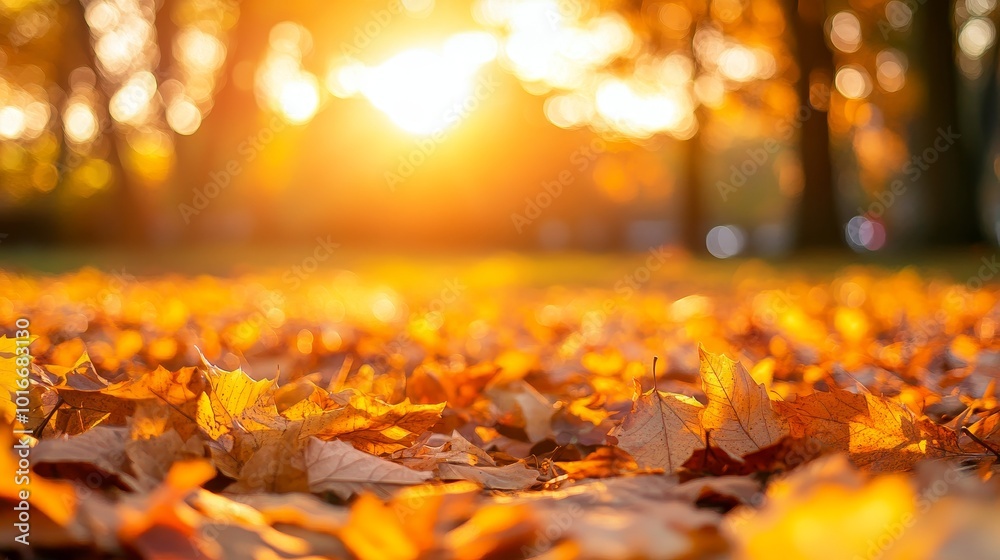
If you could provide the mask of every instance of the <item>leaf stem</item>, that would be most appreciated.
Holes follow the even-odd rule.
[[[1000,452],[996,449],[971,432],[965,425],[961,429],[962,432],[967,435],[972,439],[978,444],[993,454],[997,457],[997,461],[1000,461]]]

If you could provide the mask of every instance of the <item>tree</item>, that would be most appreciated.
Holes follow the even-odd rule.
[[[928,168],[929,201],[928,217],[932,225],[929,242],[940,244],[966,244],[983,239],[978,227],[977,188],[984,148],[966,142],[964,150],[955,149],[940,152],[938,161]],[[941,130],[955,129],[958,134],[967,136],[974,132],[962,126],[958,106],[955,37],[952,24],[954,20],[954,2],[927,2],[914,14],[924,32],[921,53],[925,66],[928,87],[926,104],[927,110],[921,131],[922,145],[931,146]],[[978,120],[985,129],[982,112]],[[980,108],[990,111],[989,105]]]
[[[800,139],[800,151],[804,185],[797,218],[797,230],[796,241],[799,249],[842,246],[842,236],[836,211],[837,203],[833,182],[829,140],[829,127],[825,113],[803,122]],[[825,39],[824,27],[825,13],[823,3],[809,0],[790,0],[785,4],[788,11],[788,18],[794,27],[795,51],[800,74],[797,85],[800,102],[813,104],[813,110],[819,110],[813,103],[812,95],[829,97],[829,82],[833,74],[833,60]],[[814,91],[813,77],[817,78]]]

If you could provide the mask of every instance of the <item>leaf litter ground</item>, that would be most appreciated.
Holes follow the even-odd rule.
[[[278,271],[232,277],[168,275],[133,277],[87,270],[53,276],[0,272],[0,315],[4,326],[29,317],[28,417],[18,417],[16,398],[1,401],[4,477],[0,487],[3,546],[13,557],[270,558],[987,558],[1000,556],[1000,503],[994,476],[1000,430],[997,288],[908,269],[892,271],[855,267],[812,278],[750,262],[719,279],[699,276],[700,266],[676,255],[674,266],[654,274],[627,267],[609,281],[540,283],[522,261],[494,259],[421,275],[320,269],[292,289]],[[19,459],[15,444],[30,450],[30,547],[15,541],[22,484],[13,482]],[[19,389],[17,331],[9,327],[0,342],[0,380],[12,398]]]

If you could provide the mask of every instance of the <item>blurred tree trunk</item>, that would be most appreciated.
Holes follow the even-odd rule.
[[[964,136],[958,111],[958,101],[956,92],[955,41],[952,25],[953,17],[952,2],[938,1],[925,3],[914,15],[923,20],[918,28],[923,30],[922,52],[927,82],[926,115],[921,146],[932,147],[937,137],[950,129]],[[929,242],[939,244],[961,244],[975,242],[982,239],[977,226],[979,219],[976,202],[976,161],[983,146],[972,147],[977,153],[965,158],[959,148],[939,152],[939,160],[928,167],[927,175],[929,198],[926,218],[932,224]]]
[[[97,143],[104,142],[107,146],[107,153],[95,152],[95,157],[103,157],[113,170],[111,192],[102,193],[89,201],[81,201],[73,195],[74,199],[66,204],[73,209],[65,212],[70,216],[63,215],[64,208],[53,210],[60,223],[58,229],[62,238],[90,242],[118,242],[139,238],[144,228],[138,216],[132,211],[134,194],[129,186],[120,157],[117,136],[114,123],[110,121],[99,126]],[[64,49],[59,55],[59,76],[54,79],[66,95],[60,104],[72,94],[69,74],[78,67],[88,66],[94,74],[97,100],[107,110],[111,93],[102,88],[102,81],[92,44],[89,26],[86,22],[83,4],[78,1],[66,2],[66,22],[62,32]],[[60,181],[64,187],[67,176],[82,158],[70,158],[70,149],[60,124],[61,149],[59,159]]]
[[[837,199],[833,181],[826,107],[821,111],[809,104],[812,116],[804,121],[800,133],[800,150],[804,185],[797,217],[796,242],[799,250],[817,247],[839,247],[843,245],[840,222],[837,213]],[[827,82],[833,74],[832,54],[827,46],[824,29],[825,9],[823,0],[791,0],[786,3],[787,19],[794,29],[795,53],[800,71],[797,87],[800,103],[810,104],[810,76],[817,75],[826,76]]]

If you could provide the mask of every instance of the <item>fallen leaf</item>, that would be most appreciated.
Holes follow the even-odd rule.
[[[706,432],[710,431],[711,444],[738,458],[775,444],[789,434],[787,423],[772,407],[766,390],[762,384],[757,384],[746,369],[741,364],[721,355],[712,355],[699,346],[701,364],[700,371],[703,388],[709,401],[701,415],[701,425]]]
[[[687,460],[696,449],[704,447],[705,437],[698,420],[704,407],[693,398],[652,390],[635,397],[632,409],[621,424],[609,434],[617,440],[617,445],[630,453],[639,466],[645,468],[661,468],[668,472],[674,472]],[[640,387],[636,384],[637,393]]]
[[[795,435],[813,438],[829,451],[843,451],[848,453],[853,463],[859,467],[878,472],[909,470],[918,460],[931,456],[943,456],[943,451],[929,444],[928,435],[922,432],[912,413],[903,406],[889,399],[873,395],[867,392],[853,393],[839,388],[828,392],[815,393],[790,402],[780,403],[779,408],[788,417]]]
[[[349,442],[358,449],[373,454],[389,453],[407,447],[413,443],[420,434],[429,429],[440,419],[445,403],[431,405],[411,403],[407,400],[399,404],[389,404],[375,398],[358,393],[351,388],[337,394],[342,402],[342,407],[305,417],[301,425],[301,437],[314,436],[324,439],[340,439]]]
[[[532,486],[538,482],[539,472],[520,463],[515,463],[501,467],[463,465],[447,463],[443,463],[438,466],[438,476],[443,480],[469,480],[480,484],[489,489],[516,490],[522,490]]]
[[[343,499],[365,491],[373,492],[384,498],[388,497],[395,487],[422,483],[432,478],[432,473],[417,471],[356,449],[351,444],[336,440],[324,441],[314,437],[310,439],[305,449],[302,469],[307,473],[309,492],[333,492]]]

